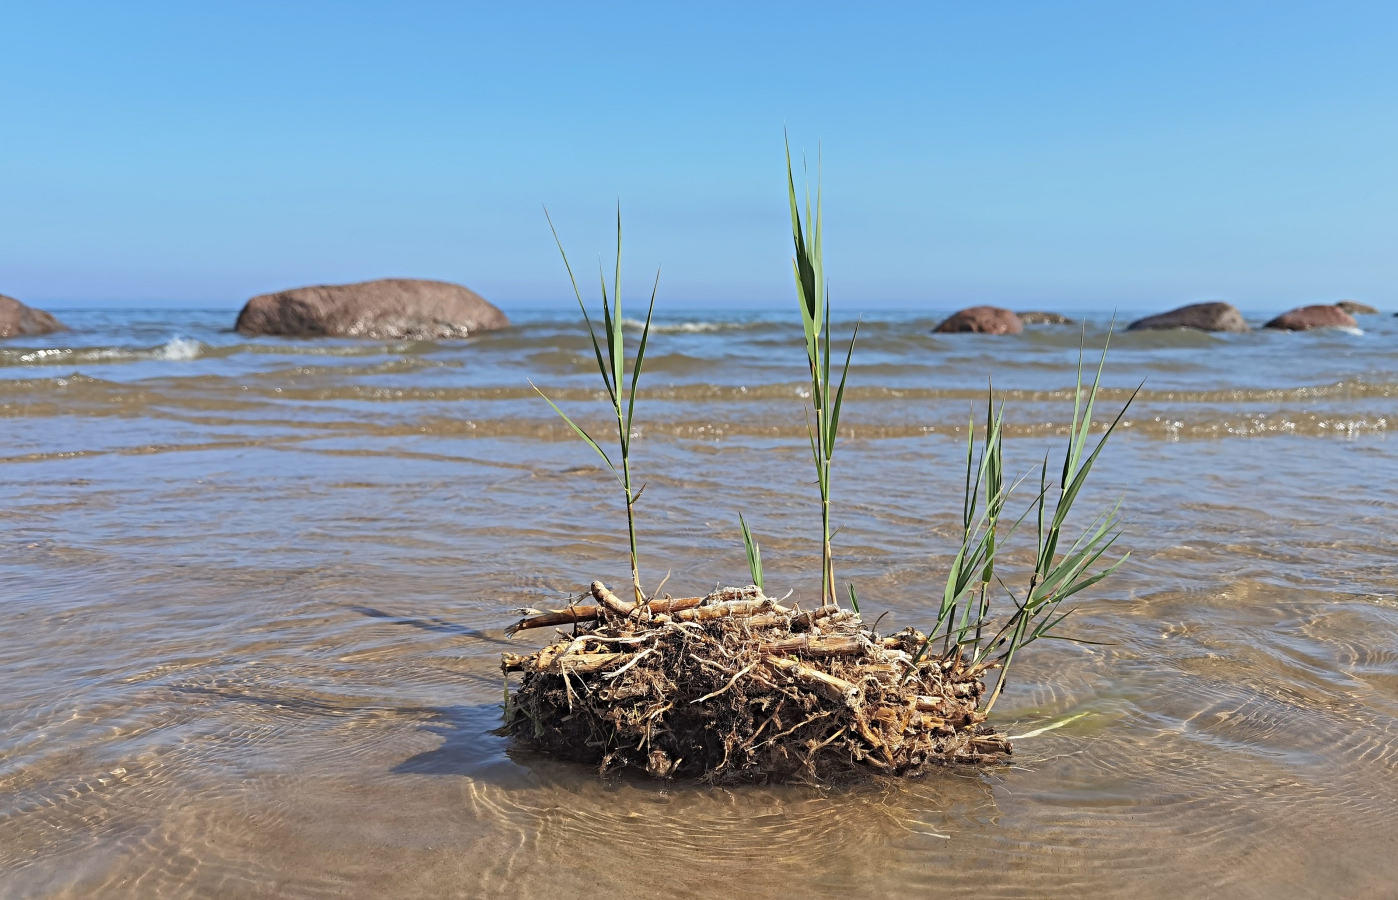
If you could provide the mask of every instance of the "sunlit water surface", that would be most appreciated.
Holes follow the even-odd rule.
[[[1041,642],[1026,652],[995,717],[1014,736],[1073,718],[1066,726],[1017,741],[1013,766],[822,790],[808,787],[717,788],[610,778],[529,753],[490,733],[501,717],[500,651],[535,646],[547,636],[504,637],[518,607],[552,605],[593,578],[625,582],[624,522],[615,485],[531,389],[530,380],[603,434],[607,426],[589,348],[568,315],[520,315],[518,327],[459,343],[248,340],[228,332],[229,312],[65,312],[73,333],[0,344],[0,407],[6,416],[0,653],[0,896],[727,897],[1045,896],[1394,897],[1398,883],[1398,455],[1388,436],[1398,414],[1398,322],[1362,316],[1363,333],[1129,334],[1114,337],[1102,420],[1144,378],[1146,386],[1098,468],[1084,511],[1124,498],[1132,557],[1121,574],[1087,595],[1066,633],[1102,643]],[[649,351],[636,445],[643,577],[679,597],[747,579],[736,514],[742,509],[762,542],[770,587],[812,597],[817,506],[804,430],[799,326],[786,317],[705,312],[667,316]],[[865,315],[834,479],[839,574],[886,623],[924,625],[958,535],[966,418],[991,376],[1008,401],[1010,467],[1021,472],[1062,446],[1079,335],[1073,328],[1032,328],[1019,337],[931,336],[933,315]],[[1101,346],[1107,316],[1089,317],[1088,345]],[[1017,547],[1008,574],[1018,583],[1026,558]]]

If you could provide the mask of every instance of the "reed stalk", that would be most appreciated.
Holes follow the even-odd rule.
[[[566,268],[594,350],[597,365],[615,416],[621,465],[619,469],[600,444],[535,386],[531,385],[572,429],[581,438],[599,454],[622,488],[625,500],[632,583],[637,609],[645,609],[646,597],[643,591],[639,571],[635,518],[635,504],[645,486],[633,490],[631,459],[636,392],[643,365],[660,273],[656,274],[647,314],[631,370],[630,385],[626,385],[626,361],[620,280],[622,252],[621,214],[618,206],[617,221],[615,274],[609,295],[605,274],[599,266],[602,319],[606,350],[604,354],[572,269],[556,230],[546,210],[545,214]]]
[[[1007,486],[1004,481],[1003,450],[1004,410],[996,411],[991,389],[980,453],[976,453],[974,416],[969,423],[963,503],[963,529],[960,547],[950,567],[936,620],[913,659],[914,666],[924,658],[934,638],[941,636],[943,664],[980,674],[998,668],[999,677],[982,710],[988,714],[1003,691],[1018,651],[1041,638],[1084,641],[1059,635],[1056,630],[1075,609],[1059,610],[1065,601],[1108,577],[1123,565],[1130,553],[1092,571],[1121,535],[1120,502],[1097,516],[1067,550],[1060,550],[1066,520],[1095,463],[1139,391],[1139,386],[1088,453],[1089,437],[1107,351],[1105,346],[1091,387],[1084,388],[1081,349],[1074,395],[1074,407],[1068,442],[1052,505],[1047,456],[1039,472],[1039,493],[1018,520],[1008,523],[1002,519],[1005,503],[1022,478]],[[1037,523],[1035,565],[1022,596],[1007,587],[996,571],[997,554],[1032,511]],[[1012,611],[997,617],[992,581],[1000,586],[1012,605]]]
[[[1091,575],[1091,568],[1111,549],[1121,535],[1120,499],[1109,509],[1099,514],[1066,551],[1058,552],[1066,520],[1099,455],[1141,389],[1139,385],[1104,432],[1086,457],[1092,419],[1111,336],[1110,329],[1091,388],[1084,394],[1082,383],[1082,351],[1079,356],[1072,425],[1058,484],[1057,496],[1045,527],[1049,491],[1047,458],[1040,469],[1040,491],[1034,503],[1036,515],[1036,562],[1022,601],[1009,592],[1017,608],[990,640],[973,648],[972,665],[992,659],[1002,668],[983,710],[988,714],[1003,691],[1016,653],[1039,638],[1070,640],[1081,643],[1094,643],[1053,633],[1077,607],[1058,613],[1061,603],[1112,575],[1130,557],[1129,551]]]
[[[803,220],[796,190],[788,141],[786,152],[790,211],[794,245],[793,268],[802,318],[811,389],[807,426],[821,500],[822,604],[838,605],[831,547],[831,469],[847,375],[858,330],[856,323],[837,387],[832,390],[830,331],[830,311],[823,268],[823,258],[820,180],[818,172],[816,199],[813,209],[808,186],[805,193],[805,215]]]

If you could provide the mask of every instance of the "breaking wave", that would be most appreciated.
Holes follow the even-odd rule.
[[[176,335],[163,345],[147,348],[92,347],[29,349],[0,349],[0,366],[30,366],[127,363],[152,360],[165,361],[190,361],[200,358],[209,348],[200,341]]]

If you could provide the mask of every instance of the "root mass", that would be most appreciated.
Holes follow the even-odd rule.
[[[510,631],[572,623],[574,631],[530,655],[504,654],[503,671],[524,673],[518,689],[509,694],[503,731],[550,755],[599,766],[600,771],[630,768],[661,778],[697,778],[716,783],[837,780],[864,773],[909,776],[943,763],[1001,763],[1012,751],[1007,739],[985,724],[979,705],[985,693],[985,667],[968,667],[957,654],[916,658],[925,636],[911,629],[883,638],[851,612],[828,606],[807,611],[783,606],[754,587],[720,589],[702,598],[655,600],[639,605],[622,601],[599,581],[591,583],[594,604],[538,614],[517,623]]]

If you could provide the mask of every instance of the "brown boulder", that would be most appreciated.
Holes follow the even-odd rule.
[[[1061,325],[1075,324],[1073,319],[1059,313],[1040,311],[1025,311],[1015,313],[1023,325],[1038,325],[1042,324]]]
[[[0,338],[42,335],[68,329],[60,321],[47,312],[29,307],[16,299],[0,294]]]
[[[1127,331],[1187,328],[1204,331],[1245,332],[1249,329],[1241,313],[1232,304],[1216,301],[1187,305],[1168,312],[1136,320],[1128,326]]]
[[[261,335],[357,337],[377,339],[417,339],[462,338],[476,332],[507,327],[510,322],[500,310],[470,290],[451,283],[412,279],[383,279],[352,284],[310,286],[250,298],[238,316],[236,329],[244,334]]]
[[[942,322],[934,329],[934,333],[955,333],[1018,334],[1024,329],[1020,319],[1013,311],[993,306],[976,306],[958,311]]]
[[[1357,327],[1357,322],[1350,314],[1337,305],[1313,305],[1294,309],[1274,318],[1265,324],[1264,328],[1296,331],[1330,327]]]
[[[1379,310],[1372,306],[1351,300],[1341,300],[1334,305],[1352,315],[1361,314],[1378,314]]]

